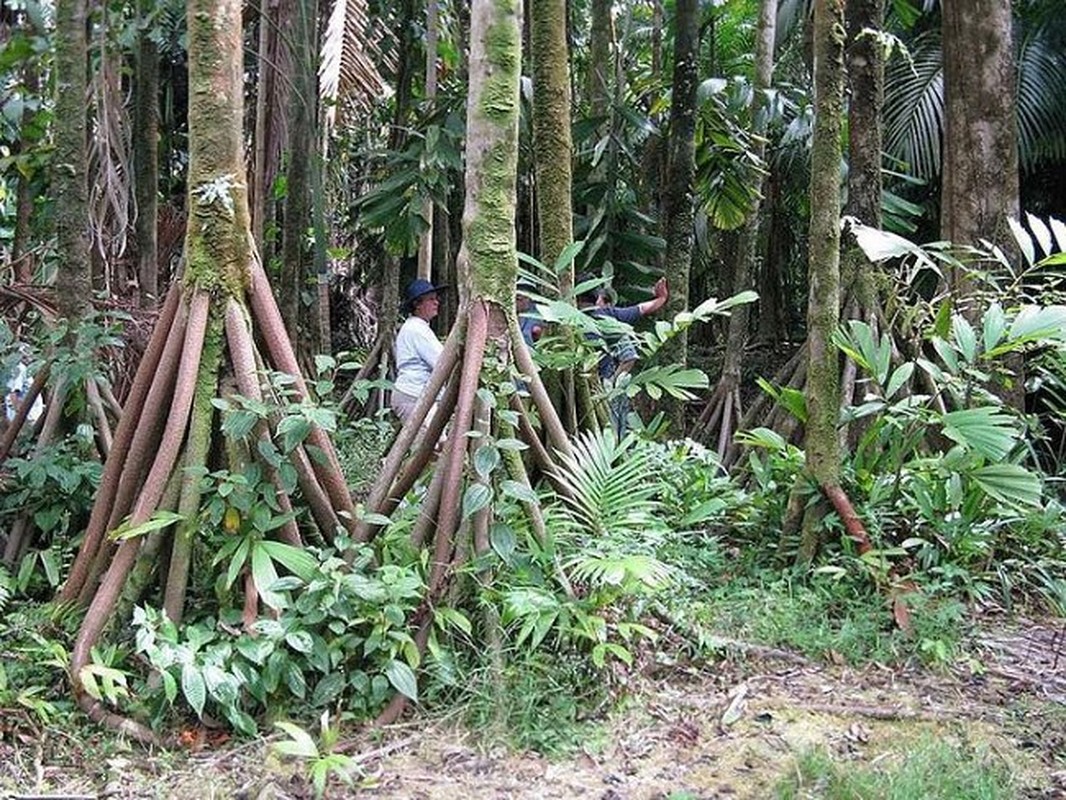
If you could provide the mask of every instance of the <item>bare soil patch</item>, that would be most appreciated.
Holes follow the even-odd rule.
[[[738,655],[643,680],[628,705],[592,727],[580,751],[561,761],[510,751],[453,719],[417,719],[344,742],[359,767],[352,788],[333,781],[326,797],[393,798],[412,800],[539,798],[594,798],[598,800],[639,800],[769,798],[803,751],[821,747],[837,761],[859,765],[890,764],[906,757],[913,744],[930,735],[984,751],[1012,766],[1021,798],[1066,798],[1066,649],[1058,626],[1031,623],[993,629],[979,639],[979,658],[947,672],[873,666],[863,668]],[[313,796],[303,766],[275,756],[266,740],[179,753],[151,753],[134,746],[123,751],[101,732],[87,739],[53,729],[30,741],[24,727],[8,728],[0,747],[0,799],[51,796],[95,798],[304,798]]]

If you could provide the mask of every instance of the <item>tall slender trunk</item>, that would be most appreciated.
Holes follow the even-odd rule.
[[[663,204],[662,225],[666,241],[664,270],[670,289],[670,297],[663,312],[666,317],[671,317],[687,308],[693,240],[694,209],[693,186],[695,168],[694,141],[696,117],[696,94],[698,81],[699,7],[697,0],[679,0],[676,5],[673,89],[669,128],[667,174]],[[687,337],[681,332],[662,350],[660,357],[670,363],[684,365],[687,360]],[[677,401],[670,401],[668,412],[678,431],[683,430],[683,406]]]
[[[815,0],[814,18],[815,116],[811,158],[809,252],[807,423],[805,435],[806,471],[819,488],[839,488],[841,457],[837,429],[840,413],[838,356],[830,338],[839,323],[840,282],[839,226],[841,190],[839,178],[843,100],[844,0]],[[819,546],[824,505],[818,504],[816,514],[809,509],[805,517],[800,549],[802,561],[812,559]]]
[[[282,33],[288,30],[292,3],[275,0],[264,0],[259,4],[258,77],[256,84],[256,110],[254,140],[254,157],[251,164],[250,197],[253,235],[258,249],[265,262],[270,262],[271,250],[264,238],[265,231],[273,221],[274,183],[278,175],[280,156],[285,144],[284,115],[278,110],[285,108],[289,87],[285,77],[287,60]]]
[[[435,103],[437,90],[438,26],[439,15],[438,0],[427,0],[426,40],[425,91],[426,102],[431,106]],[[420,238],[418,258],[418,277],[430,280],[432,276],[432,270],[434,258],[434,202],[428,198],[422,203],[421,213],[428,226]]]
[[[56,42],[55,61],[56,83],[55,116],[55,157],[53,163],[53,192],[56,199],[56,220],[59,260],[56,284],[59,316],[71,320],[80,319],[88,307],[92,291],[92,274],[89,256],[90,234],[89,230],[86,139],[87,135],[87,71],[86,0],[59,0],[56,4]]]
[[[301,344],[301,330],[309,336],[311,327],[302,317],[304,291],[309,287],[311,249],[308,240],[308,231],[312,222],[311,193],[311,171],[318,139],[315,128],[317,105],[316,100],[317,30],[318,4],[316,0],[298,0],[292,10],[293,23],[288,43],[291,86],[288,105],[288,150],[281,255],[282,264],[278,295],[279,303],[289,336],[296,343]],[[298,347],[305,352],[308,348]]]

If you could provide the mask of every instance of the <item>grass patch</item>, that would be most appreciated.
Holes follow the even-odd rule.
[[[862,800],[866,798],[881,800],[992,800],[1014,797],[1016,788],[1009,766],[985,750],[927,737],[919,740],[905,752],[883,758],[878,764],[838,763],[823,750],[810,751],[797,759],[794,773],[778,783],[775,795],[779,800]]]
[[[813,658],[827,658],[852,664],[872,662],[893,663],[916,657],[926,663],[946,663],[955,658],[961,649],[965,608],[956,601],[944,601],[917,595],[911,600],[913,631],[907,635],[896,626],[886,597],[870,586],[815,575],[804,579],[778,574],[739,579],[719,588],[697,614],[700,624],[718,633],[775,647],[792,649]]]
[[[479,673],[477,682],[472,686],[465,714],[466,724],[487,739],[501,741],[514,750],[531,750],[552,758],[562,758],[582,749],[595,748],[595,740],[603,731],[598,723],[587,718],[590,710],[603,705],[602,682],[598,687],[589,683],[589,674],[576,674],[585,670],[585,665],[562,658],[543,657],[536,654],[508,663],[498,681],[493,681],[489,669]]]

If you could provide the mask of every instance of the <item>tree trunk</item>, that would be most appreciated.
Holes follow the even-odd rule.
[[[206,473],[209,454],[242,452],[224,442],[213,448],[212,440],[225,434],[212,406],[223,376],[251,401],[263,402],[257,375],[260,367],[288,373],[298,402],[310,399],[273,295],[254,249],[246,185],[243,179],[243,82],[241,4],[238,0],[188,0],[189,60],[189,167],[184,272],[171,289],[129,394],[104,471],[83,542],[59,597],[66,602],[78,600],[88,605],[70,658],[75,697],[90,717],[141,740],[155,742],[153,732],[93,700],[86,691],[81,677],[104,630],[114,622],[119,601],[130,581],[139,581],[133,567],[150,538],[132,537],[113,542],[109,536],[123,521],[134,527],[149,521],[160,510],[177,511],[183,519],[172,536],[163,592],[167,614],[176,621],[182,617],[186,586],[193,572],[191,540],[200,514],[200,474]],[[312,425],[305,445],[298,445],[289,455],[320,535],[328,541],[342,524],[354,532],[355,510],[331,442],[322,429]],[[248,573],[246,615],[254,619],[263,590]],[[268,481],[274,477],[272,461],[257,448],[244,448],[242,458],[257,459]],[[301,541],[295,524],[288,523],[273,534],[294,545]],[[272,487],[284,510],[289,500],[280,481]],[[306,452],[313,447],[323,457],[311,459]],[[257,353],[253,330],[263,346]]]
[[[696,95],[698,80],[699,6],[695,0],[679,0],[676,6],[673,86],[669,128],[667,175],[665,185],[662,226],[666,242],[664,269],[671,295],[663,312],[669,319],[687,308],[689,275],[692,255],[694,217],[693,184],[695,169],[694,142],[696,115]],[[687,336],[683,331],[664,347],[659,356],[665,362],[684,366],[687,359]],[[671,401],[666,407],[677,432],[683,431],[683,406],[680,401]]]
[[[420,546],[432,531],[430,564],[425,600],[409,621],[419,650],[425,649],[432,620],[432,608],[447,594],[449,582],[471,547],[458,541],[468,460],[480,441],[492,447],[492,436],[513,436],[505,419],[486,404],[477,425],[492,435],[472,438],[476,405],[509,379],[513,363],[523,375],[553,448],[569,453],[569,443],[521,338],[514,307],[517,258],[515,219],[517,173],[520,54],[520,3],[516,0],[475,0],[471,7],[470,66],[467,112],[465,203],[462,218],[463,238],[457,262],[460,287],[460,313],[422,396],[393,443],[366,505],[370,512],[391,513],[428,465],[445,424],[449,430],[429,488],[423,499],[412,541]],[[379,723],[391,722],[403,711],[407,699],[399,693],[378,718]],[[470,524],[483,545],[486,517],[478,513]],[[356,533],[361,540],[374,535],[374,529],[366,523]],[[534,435],[525,437],[532,448],[540,446],[550,466],[551,459]],[[490,480],[520,477],[494,470]],[[423,429],[429,409],[436,401],[439,408]],[[529,418],[520,410],[521,428],[529,430]]]
[[[288,43],[291,84],[288,106],[288,152],[281,252],[281,276],[278,294],[279,303],[289,336],[303,353],[309,348],[301,347],[301,326],[309,336],[312,325],[302,318],[304,289],[309,288],[310,256],[307,233],[312,220],[310,172],[317,144],[316,130],[317,108],[316,98],[317,30],[317,0],[299,0],[292,10],[293,23]]]
[[[805,442],[807,471],[818,487],[838,486],[840,474],[840,451],[837,432],[840,410],[838,357],[831,338],[839,322],[840,286],[840,256],[839,252],[841,128],[843,109],[844,0],[816,0],[814,8],[815,118],[811,158],[809,256],[807,422]],[[801,552],[809,553],[812,549],[808,541],[801,546]],[[804,523],[805,536],[810,534],[811,527]]]
[[[56,283],[59,317],[74,321],[81,319],[89,306],[92,290],[92,276],[89,255],[90,234],[89,229],[86,138],[87,134],[87,73],[86,0],[59,0],[56,4],[56,48],[55,153],[52,172],[59,261]]]
[[[257,248],[265,263],[269,263],[274,251],[263,236],[274,220],[274,184],[278,175],[280,157],[285,145],[284,115],[279,110],[286,108],[289,89],[286,64],[287,52],[283,44],[283,34],[289,30],[289,11],[292,4],[278,0],[263,0],[259,5],[259,23],[254,144],[250,193],[252,229]]]
[[[435,104],[437,92],[437,74],[439,13],[438,0],[428,0],[426,14],[426,34],[425,97],[427,104],[431,106]],[[428,226],[420,238],[418,258],[418,277],[428,280],[432,277],[434,257],[434,202],[430,199],[425,199],[422,204],[421,213]]]
[[[1013,56],[1011,0],[976,0],[970,3],[953,2],[941,4],[945,118],[941,196],[941,238],[961,247],[980,245],[980,240],[987,240],[1017,260],[1018,251],[1006,220],[1020,216],[1019,162],[1017,148],[1017,116],[1016,68]],[[965,267],[954,269],[948,275],[952,301],[964,314],[973,317],[980,313],[974,294],[974,284]],[[1007,358],[1013,380],[993,387],[1006,403],[1020,411],[1024,408],[1024,360],[1019,353]]]
[[[1013,52],[1010,0],[974,0],[970,2],[946,2],[941,5],[945,117],[941,198],[941,238],[960,246],[973,246],[983,238],[1010,250],[1012,241],[1006,219],[1019,215],[1019,185],[1016,122],[1016,74]],[[950,288],[957,304],[965,302],[974,289],[964,270],[955,270],[950,277]]]
[[[586,94],[589,102],[589,117],[601,124],[610,112],[611,94],[611,76],[613,61],[611,53],[614,44],[615,34],[611,0],[591,0],[588,69]]]
[[[573,239],[572,216],[572,149],[571,132],[569,54],[566,39],[566,0],[531,0],[531,32],[534,99],[533,106],[534,164],[536,179],[541,261],[551,266]],[[573,288],[573,270],[571,266],[560,277],[559,292],[564,296]]]

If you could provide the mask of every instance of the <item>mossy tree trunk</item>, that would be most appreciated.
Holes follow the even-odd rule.
[[[567,6],[564,0],[532,0],[530,16],[531,24],[530,38],[532,51],[534,164],[539,232],[540,260],[553,268],[562,253],[573,241],[571,95],[569,47],[567,41]],[[578,397],[591,394],[588,390],[581,391],[576,384],[588,380],[574,370],[563,370],[559,376],[560,397],[555,403],[569,431],[574,432],[582,415],[578,407]],[[574,286],[574,271],[572,262],[558,272],[556,289],[560,297],[568,297]]]
[[[87,65],[86,0],[60,0],[56,3],[55,66],[55,151],[52,173],[52,189],[56,202],[55,214],[59,260],[56,284],[59,318],[72,321],[81,320],[89,306],[92,290],[92,277],[89,253],[90,234],[89,227],[86,139],[87,135]]]
[[[884,57],[880,43],[870,33],[884,28],[884,0],[847,0],[847,25],[848,41],[845,53],[849,96],[848,113],[848,188],[845,214],[868,226],[880,229],[882,222],[882,159],[883,139],[881,117],[884,100]],[[854,241],[844,241],[842,252],[841,275],[843,296],[842,315],[844,320],[857,319],[870,325],[876,339],[885,327],[875,276],[878,267],[867,259]],[[841,400],[844,405],[850,404],[854,398],[858,379],[857,368],[852,359],[846,359],[842,373]],[[841,444],[846,447],[848,426],[841,428]]]
[[[494,447],[495,439],[512,437],[508,415],[497,413],[510,401],[518,412],[519,429],[542,467],[550,470],[554,462],[532,428],[521,401],[500,388],[511,385],[514,366],[524,377],[552,447],[569,453],[569,442],[522,340],[515,311],[517,256],[515,223],[521,47],[519,0],[475,0],[471,7],[470,62],[467,114],[465,201],[462,222],[463,236],[457,264],[460,281],[460,311],[429,383],[391,448],[366,505],[369,511],[387,514],[395,509],[427,467],[446,425],[447,439],[424,498],[411,539],[432,552],[425,599],[410,621],[420,650],[427,646],[434,607],[444,596],[461,560],[486,549],[492,514],[491,501],[464,517],[464,485],[494,486],[502,477],[529,484],[521,460],[501,455],[498,466],[487,478],[472,473],[473,454],[481,447]],[[379,723],[394,720],[404,709],[407,699],[399,693],[379,717]],[[538,507],[526,506],[535,531],[544,534]],[[357,538],[369,539],[376,531],[366,523],[357,530]],[[429,409],[436,400],[438,409],[423,429]],[[475,429],[483,435],[468,436]]]
[[[839,357],[831,339],[840,319],[840,211],[841,189],[839,175],[844,78],[843,59],[846,36],[844,24],[844,0],[816,0],[814,8],[815,119],[812,146],[810,193],[808,330],[807,349],[807,422],[805,435],[806,476],[798,478],[792,500],[797,498],[802,483],[812,482],[825,498],[804,512],[799,557],[804,562],[813,558],[819,547],[823,519],[829,503],[837,510],[849,533],[859,539],[855,526],[866,535],[840,485],[841,453],[838,431],[841,399]],[[791,508],[800,508],[803,504],[792,502]]]
[[[316,74],[318,46],[317,26],[318,4],[315,0],[299,0],[292,10],[293,23],[288,44],[291,69],[291,85],[287,110],[288,153],[286,163],[286,191],[283,215],[280,280],[277,294],[289,336],[296,343],[301,342],[301,332],[309,336],[314,322],[313,318],[304,318],[303,292],[309,287],[312,251],[308,244],[308,229],[312,220],[311,175],[317,144],[316,136],[317,98]],[[300,351],[306,353],[309,348],[303,347]]]
[[[230,470],[242,471],[245,459],[259,458],[259,447],[211,446],[223,434],[212,404],[222,384],[233,384],[243,396],[260,401],[264,394],[257,372],[264,368],[288,372],[299,398],[307,398],[307,389],[253,243],[242,153],[243,94],[241,4],[238,0],[189,0],[187,6],[189,41],[189,220],[186,233],[183,274],[172,286],[124,407],[81,547],[59,598],[79,602],[88,606],[71,655],[71,671],[76,699],[91,717],[144,741],[155,740],[151,731],[103,706],[88,695],[81,678],[93,648],[114,619],[120,597],[129,589],[133,565],[158,542],[158,537],[131,537],[115,542],[110,535],[122,523],[139,526],[161,511],[177,511],[182,519],[167,534],[169,570],[160,579],[165,612],[177,622],[181,619],[193,553],[193,538],[200,509],[200,481],[194,477],[205,470],[210,452],[228,453]],[[290,453],[303,498],[322,537],[329,541],[340,525],[354,526],[354,508],[329,438],[313,425],[306,441],[325,456],[311,459],[301,444]],[[246,623],[254,621],[259,586],[247,579]],[[291,521],[273,533],[291,545],[300,545],[301,533]],[[291,508],[290,498],[279,480],[274,485],[282,511]],[[264,475],[275,476],[272,466],[264,459]]]

